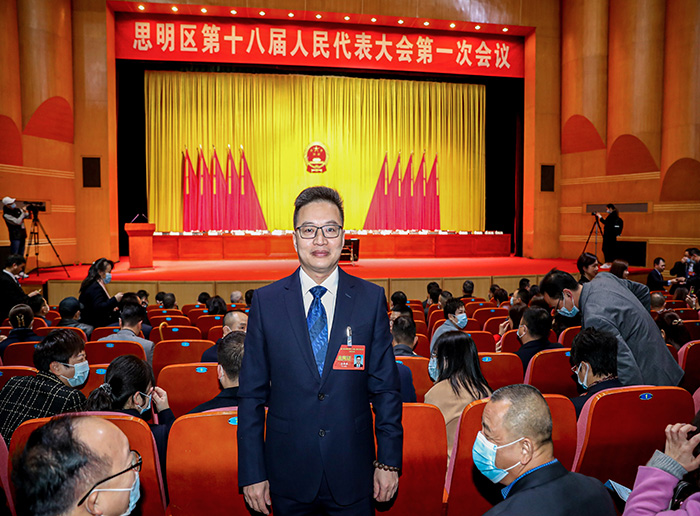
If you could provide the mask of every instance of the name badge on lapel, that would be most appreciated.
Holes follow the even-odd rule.
[[[361,345],[353,345],[352,338],[352,330],[349,325],[346,330],[346,344],[341,346],[334,362],[333,369],[338,370],[354,370],[361,371],[365,369],[365,346]]]

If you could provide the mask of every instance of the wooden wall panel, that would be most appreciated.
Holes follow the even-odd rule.
[[[9,117],[16,126],[17,130],[21,132],[22,124],[22,111],[20,87],[20,58],[16,0],[6,0],[0,3],[0,68],[3,72],[0,81],[2,92],[0,96],[0,115]]]

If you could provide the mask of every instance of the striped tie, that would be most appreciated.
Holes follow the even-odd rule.
[[[317,364],[319,375],[322,375],[328,344],[328,327],[326,311],[321,301],[321,297],[328,291],[324,286],[315,286],[310,291],[314,298],[311,304],[307,317],[307,325],[313,352]]]

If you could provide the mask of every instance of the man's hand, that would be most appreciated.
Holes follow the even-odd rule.
[[[697,428],[693,425],[680,423],[673,425],[667,425],[665,432],[666,436],[666,444],[664,453],[679,463],[686,471],[690,472],[696,470],[700,465],[700,456],[695,457],[692,452],[700,441],[700,434],[697,434],[688,440],[687,433]]]
[[[31,297],[42,294],[41,293],[41,290],[35,290],[28,294],[28,297]]]
[[[243,492],[246,503],[255,511],[266,515],[270,513],[268,508],[271,504],[269,488],[269,481],[265,480],[265,481],[243,487]],[[376,490],[376,475],[375,477],[375,492]]]
[[[398,488],[399,479],[398,472],[388,471],[379,468],[375,468],[374,479],[374,490],[373,497],[379,502],[386,502],[392,499]]]

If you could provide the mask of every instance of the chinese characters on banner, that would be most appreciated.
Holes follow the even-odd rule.
[[[514,77],[524,77],[524,44],[522,38],[487,34],[481,35],[383,27],[374,28],[345,25],[289,23],[283,20],[265,21],[249,19],[234,19],[166,16],[117,13],[116,26],[116,58],[125,59],[283,65],[406,71],[417,72]]]

